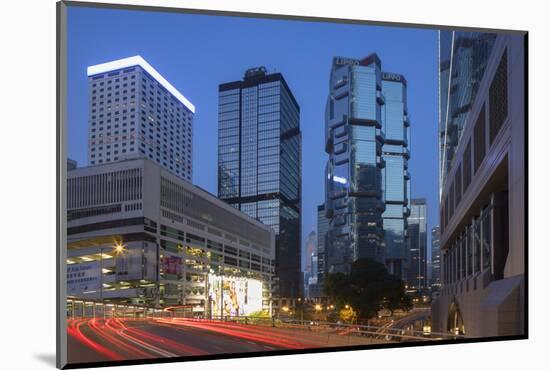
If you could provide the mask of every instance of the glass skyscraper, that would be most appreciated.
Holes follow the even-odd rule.
[[[409,134],[406,95],[406,80],[402,75],[382,72],[381,61],[375,53],[363,59],[334,57],[331,71],[325,123],[326,151],[329,155],[326,171],[326,216],[330,219],[327,239],[326,272],[349,272],[350,263],[360,258],[368,258],[387,264],[390,272],[403,277],[407,255],[405,242],[409,181],[407,160],[409,156],[408,141]]]
[[[496,36],[496,34],[465,31],[439,31],[439,55],[440,59],[439,84],[439,98],[440,104],[439,108],[440,138],[440,183],[444,182],[450,166],[458,147],[468,115],[471,110],[481,83]]]
[[[408,221],[408,236],[409,252],[408,275],[407,283],[410,289],[423,289],[427,287],[427,206],[425,198],[411,199],[411,212]]]
[[[269,226],[276,232],[276,272],[278,281],[274,284],[275,295],[282,297],[297,297],[301,295],[301,136],[299,121],[300,108],[281,73],[268,74],[264,66],[247,70],[242,80],[221,84],[219,88],[218,151],[218,197],[241,211]]]
[[[410,213],[409,203],[410,191],[410,175],[408,171],[408,160],[410,156],[410,125],[407,107],[407,80],[400,74],[382,72],[382,91],[385,103],[382,107],[382,128],[386,139],[382,148],[382,157],[386,165],[382,170],[382,186],[384,193],[385,210],[383,214],[383,225],[386,256],[385,261],[389,272],[405,279],[406,275],[406,266],[408,257],[406,241],[407,217]]]

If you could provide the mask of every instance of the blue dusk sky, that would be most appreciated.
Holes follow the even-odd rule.
[[[412,197],[426,197],[428,204],[428,241],[431,228],[437,224],[438,207],[437,60],[437,34],[435,30],[281,20],[275,20],[189,14],[68,7],[68,155],[82,166],[87,165],[88,94],[86,68],[92,65],[139,54],[195,105],[193,148],[193,183],[217,195],[217,105],[219,84],[241,79],[246,69],[263,65],[271,72],[281,72],[298,102],[301,110],[300,123],[302,134],[303,171],[302,176],[302,231],[303,247],[310,231],[316,229],[316,208],[324,199],[324,171],[327,155],[324,151],[324,114],[331,63],[334,56],[361,58],[375,51],[381,57],[383,70],[403,74],[408,82],[408,106],[411,122],[411,157],[409,164]]]

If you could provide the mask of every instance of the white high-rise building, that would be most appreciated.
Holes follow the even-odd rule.
[[[87,72],[89,84],[89,118],[88,159],[89,165],[104,164],[132,158],[149,158],[177,176],[191,182],[192,177],[192,125],[195,106],[139,55],[127,58],[113,61],[88,67]]]

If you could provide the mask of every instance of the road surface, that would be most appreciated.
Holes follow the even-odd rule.
[[[285,349],[300,349],[365,344],[382,343],[382,341],[371,338],[350,336],[335,332],[327,333],[288,328],[273,328],[269,326],[248,325],[228,322],[174,318],[161,319],[157,318],[141,319],[116,318],[100,319],[85,318],[68,320],[68,363],[77,363],[189,356],[198,355],[275,351]]]

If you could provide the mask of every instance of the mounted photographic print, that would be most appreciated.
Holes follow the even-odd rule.
[[[526,95],[527,32],[214,11],[70,2],[58,2],[58,368],[72,368],[382,348],[527,338]]]

